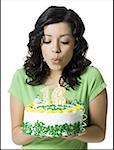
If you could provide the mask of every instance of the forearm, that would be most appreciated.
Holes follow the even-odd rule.
[[[77,137],[75,138],[84,142],[90,143],[99,142],[103,141],[105,137],[105,134],[101,128],[95,125],[93,125],[91,126],[86,128],[86,133],[79,136],[75,136]]]
[[[21,127],[15,127],[17,128],[13,129],[13,135],[12,133],[13,142],[18,145],[24,145],[29,143],[33,141],[36,137],[37,136],[31,135],[25,135],[21,129]]]

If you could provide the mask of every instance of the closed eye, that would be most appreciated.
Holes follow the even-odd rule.
[[[52,41],[46,41],[48,42],[44,41],[42,42],[46,44],[52,43],[50,42]]]
[[[63,44],[69,44],[69,42],[60,42]]]

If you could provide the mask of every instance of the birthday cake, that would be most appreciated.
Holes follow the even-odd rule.
[[[45,95],[45,99],[38,98],[33,102],[25,107],[24,116],[23,128],[23,132],[26,134],[39,136],[40,137],[44,136],[53,137],[58,137],[75,134],[75,135],[80,133],[84,132],[84,125],[85,127],[83,120],[84,122],[84,109],[83,105],[81,105],[75,102],[76,103],[68,103],[66,99],[60,96],[65,92],[65,88],[61,87],[57,87],[52,94],[52,98],[50,101],[49,97]]]

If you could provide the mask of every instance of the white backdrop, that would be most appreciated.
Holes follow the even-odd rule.
[[[87,56],[100,71],[102,74],[107,85],[108,97],[108,107],[107,122],[107,126],[106,137],[104,141],[100,143],[89,143],[88,149],[112,149],[113,142],[113,84],[112,86],[113,80],[113,66],[112,62],[113,60],[112,56],[113,52],[113,22],[112,18],[113,6],[112,7],[113,0],[2,0],[1,5],[2,10],[1,11],[1,38],[2,36],[1,45],[1,87],[1,132],[2,130],[1,137],[1,143],[2,149],[17,149],[21,147],[14,144],[11,139],[11,125],[10,118],[9,99],[9,95],[8,90],[10,86],[11,80],[14,73],[18,68],[22,67],[24,61],[24,57],[26,56],[28,49],[27,50],[28,36],[29,32],[34,29],[34,25],[38,17],[45,9],[51,5],[65,6],[72,9],[77,12],[84,22],[86,29],[84,35],[89,44],[89,48],[88,51]]]

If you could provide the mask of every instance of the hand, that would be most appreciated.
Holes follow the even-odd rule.
[[[46,139],[51,138],[53,137],[47,136],[36,136],[39,138],[43,138]]]
[[[86,134],[88,132],[86,131],[83,132],[78,134],[71,135],[63,136],[63,138],[68,139],[75,139],[79,137],[80,136],[82,136]]]

